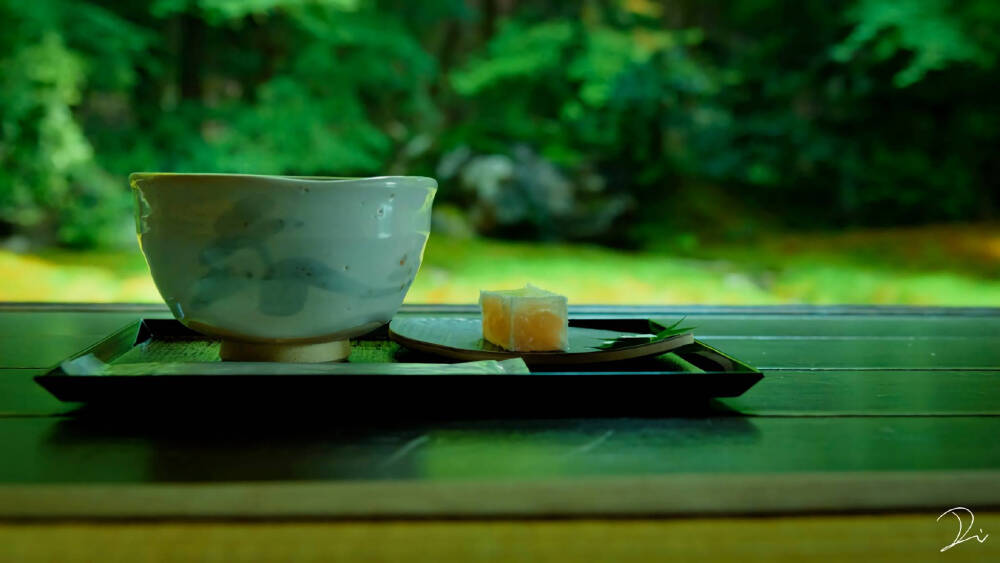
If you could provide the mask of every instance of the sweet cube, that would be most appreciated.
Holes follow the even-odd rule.
[[[566,350],[568,346],[568,324],[567,297],[538,288],[529,284],[522,289],[498,291],[481,291],[480,296],[482,319],[483,338],[489,342],[510,351],[549,351]]]

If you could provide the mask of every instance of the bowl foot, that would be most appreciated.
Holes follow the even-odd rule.
[[[340,361],[344,360],[350,355],[350,340],[344,340],[303,344],[273,344],[223,340],[220,349],[221,360],[236,361],[283,362],[294,363],[314,363]]]

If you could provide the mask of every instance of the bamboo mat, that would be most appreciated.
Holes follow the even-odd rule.
[[[903,562],[936,561],[1000,561],[1000,535],[981,544],[974,540],[955,546],[943,554],[938,551],[954,539],[955,522],[936,522],[937,513],[877,516],[830,516],[762,518],[719,518],[658,520],[470,521],[306,522],[260,523],[234,522],[177,523],[167,522],[133,524],[126,523],[0,524],[0,561],[24,563],[47,562],[230,562],[333,561],[400,562],[412,561],[457,562],[640,562],[673,561],[696,562],[737,561],[746,563],[784,561],[816,562],[857,561]],[[977,513],[976,526],[1000,532],[1000,512]]]

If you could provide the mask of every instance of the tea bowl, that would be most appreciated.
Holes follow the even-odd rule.
[[[346,358],[350,350],[349,339],[385,325],[397,312],[418,270],[430,230],[431,208],[438,184],[431,178],[408,176],[341,178],[214,174],[133,173],[129,178],[136,204],[136,226],[140,245],[156,286],[175,318],[195,331],[222,339],[221,358],[229,360],[305,362],[333,361]]]

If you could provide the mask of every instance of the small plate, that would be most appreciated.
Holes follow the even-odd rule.
[[[692,333],[679,334],[662,340],[607,350],[598,347],[605,342],[624,336],[649,333],[643,325],[636,326],[637,330],[622,331],[579,326],[587,322],[571,319],[568,334],[569,350],[549,352],[514,352],[503,350],[483,340],[480,317],[438,317],[403,317],[392,320],[389,329],[389,335],[391,339],[412,350],[463,361],[498,360],[521,357],[527,365],[568,365],[600,363],[633,359],[660,355],[695,342]]]

